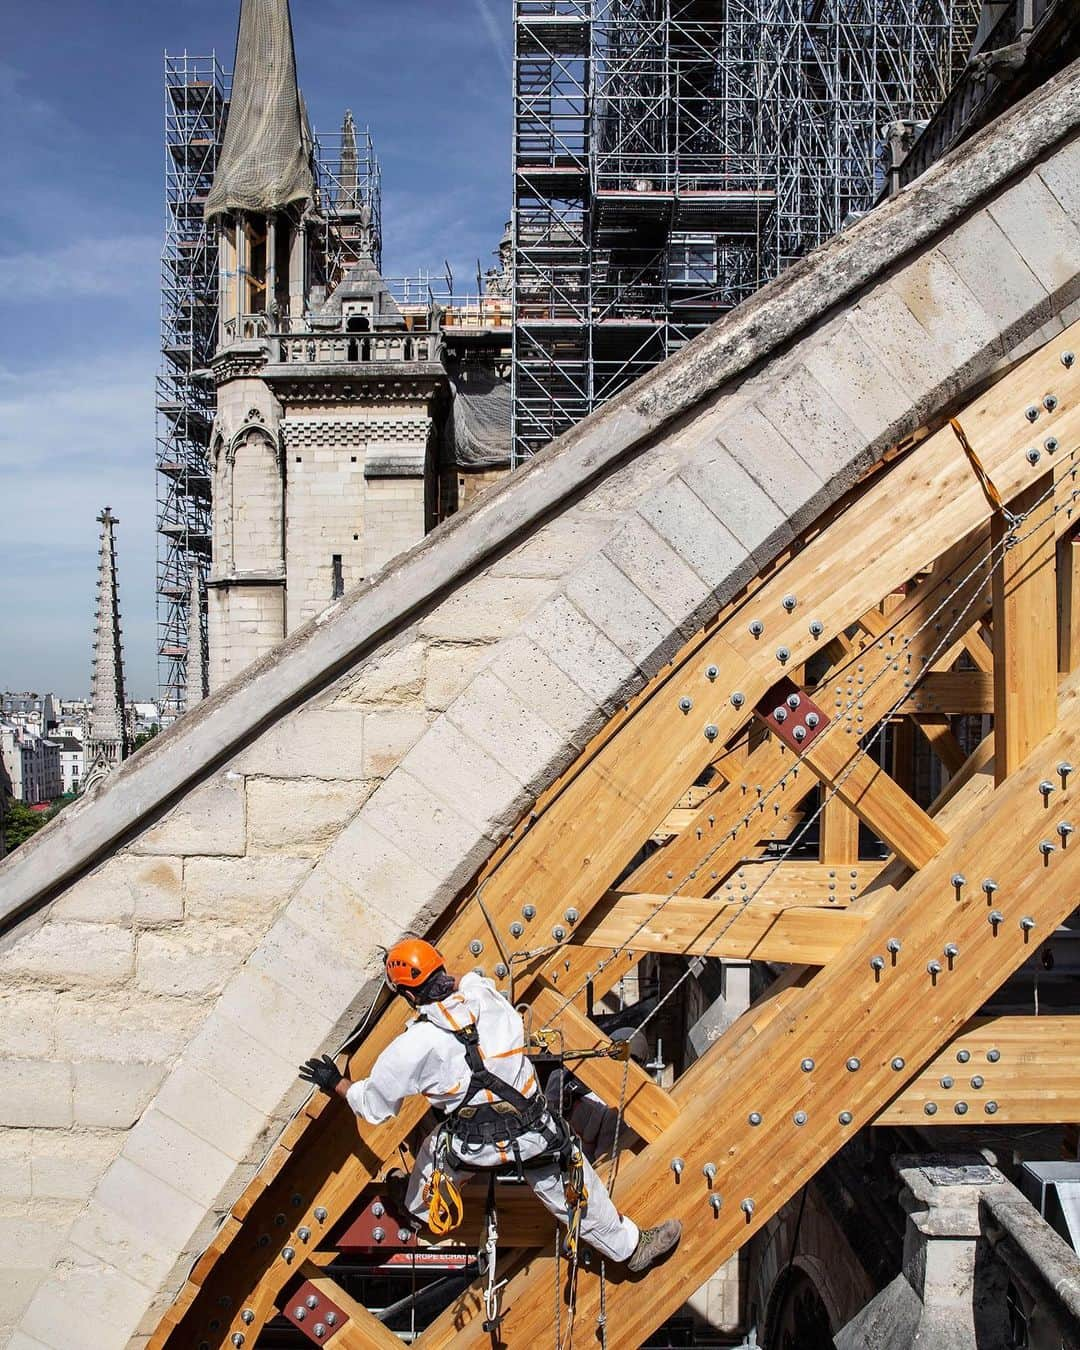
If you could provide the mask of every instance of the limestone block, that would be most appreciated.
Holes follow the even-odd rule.
[[[854,482],[852,464],[858,461],[866,447],[866,439],[838,405],[803,366],[795,366],[762,397],[757,398],[756,407],[795,449],[799,456],[823,482],[832,482],[837,475]],[[881,423],[877,432],[884,431],[887,424]]]
[[[367,973],[350,960],[352,948],[327,948],[326,940],[284,916],[276,922],[248,963],[279,986],[293,999],[297,1021],[307,1020],[313,1010],[319,1017],[310,1026],[321,1030],[325,1019],[337,1024],[369,981]],[[352,900],[354,914],[362,910],[365,898],[350,890],[347,883],[328,876],[324,897],[305,898],[304,920],[312,929],[328,923],[327,911],[340,912]],[[341,943],[350,938],[356,942],[355,954],[359,957],[368,953],[369,931],[376,940],[390,921],[376,915],[365,920],[366,926],[353,933],[350,927]],[[295,1085],[284,1079],[283,1091]],[[290,1059],[293,1075],[298,1059]],[[233,1092],[241,1089],[230,1083]]]
[[[52,920],[129,924],[133,921],[142,927],[175,922],[183,916],[180,892],[182,865],[181,858],[122,855],[113,858],[68,889],[55,903],[49,913]]]
[[[637,588],[648,596],[685,638],[699,625],[708,607],[712,586],[687,564],[678,552],[661,537],[641,515],[634,515],[620,527],[603,552]]]
[[[225,773],[189,792],[156,823],[143,832],[131,847],[131,852],[142,854],[212,855],[243,855],[246,844],[245,807],[242,776]]]
[[[0,1063],[0,1125],[21,1127],[36,1126],[66,1128],[72,1124],[72,1069],[70,1064],[63,1062],[21,1059],[2,1059]]]
[[[7,1343],[7,1350],[51,1350],[44,1343],[28,1336],[20,1330],[15,1330]]]
[[[402,766],[414,777],[473,824],[477,830],[494,838],[513,827],[530,799],[530,794],[514,777],[474,741],[444,716],[433,724],[402,762]],[[407,849],[409,841],[400,841]]]
[[[204,919],[266,925],[313,867],[312,858],[275,854],[274,855],[239,858],[191,858],[185,864],[184,887],[184,906],[188,919]]]
[[[123,1132],[114,1130],[99,1133],[44,1130],[33,1130],[31,1158],[33,1195],[37,1200],[58,1200],[85,1203],[102,1175],[119,1152],[124,1140]]]
[[[411,638],[403,644],[388,651],[380,651],[365,662],[359,670],[347,675],[335,697],[335,702],[363,708],[405,705],[412,705],[422,695],[425,644]]]
[[[217,1004],[217,1011],[262,1045],[287,1061],[298,1064],[326,1043],[332,1028],[331,1018],[312,1003],[321,1002],[321,995],[316,991],[314,999],[301,1007],[289,991],[266,973],[249,963],[237,971],[224,990]]]
[[[54,1026],[59,996],[53,991],[17,988],[0,992],[0,1055],[16,1058],[50,1058],[54,1043]]]
[[[929,410],[928,398],[936,393],[943,381],[941,357],[924,328],[898,293],[890,287],[879,286],[861,298],[848,315],[848,321],[864,342],[877,352],[907,393],[913,428]]]
[[[63,1262],[52,1272],[48,1284],[37,1292],[24,1316],[22,1329],[56,1350],[124,1350],[128,1344],[129,1328],[137,1323],[150,1294],[146,1288],[115,1267],[104,1267],[97,1261],[78,1262]],[[72,1328],[78,1328],[79,1341],[72,1341]]]
[[[139,989],[149,993],[200,998],[219,992],[232,970],[245,959],[254,944],[251,930],[237,925],[220,923],[200,925],[187,924],[180,928],[140,934],[136,968],[136,982]]]
[[[420,861],[429,875],[426,894],[430,893],[433,878],[453,879],[463,886],[471,878],[490,846],[485,837],[477,842],[475,826],[455,811],[452,806],[402,768],[398,768],[380,787],[364,809],[363,824]],[[373,892],[370,903],[379,907],[389,919],[401,918],[398,907],[384,897],[380,903]]]
[[[794,530],[809,522],[808,504],[814,501],[823,486],[820,478],[758,406],[747,405],[718,422],[716,440],[779,508]],[[768,404],[768,394],[761,394],[758,402]]]
[[[401,760],[405,754],[417,741],[431,721],[431,716],[422,706],[387,709],[369,712],[364,717],[364,778],[384,778]]]
[[[131,977],[134,960],[134,933],[129,928],[89,923],[67,923],[47,922],[19,939],[0,954],[0,978],[11,982],[22,978],[43,980],[68,987],[72,985],[101,986],[123,982]]]
[[[573,747],[541,718],[528,703],[526,691],[516,692],[486,669],[479,673],[446,713],[450,721],[505,768],[535,796],[573,755]]]
[[[1072,140],[1058,148],[1052,157],[1039,166],[1038,175],[1051,191],[1065,213],[1075,222],[1080,222],[1080,141],[1074,136]]]
[[[125,1130],[134,1125],[153,1096],[166,1071],[163,1064],[88,1060],[74,1064],[74,1118],[76,1123],[95,1128]]]
[[[1045,178],[1039,174],[1031,174],[1015,184],[990,204],[989,212],[1056,304],[1075,297],[1080,266],[1080,225],[1074,222],[1046,181],[1056,182],[1059,191],[1066,192],[1067,175],[1064,171],[1065,159],[1057,173],[1048,167]]]
[[[296,1085],[296,1066],[259,1043],[226,1018],[214,1012],[192,1040],[184,1060],[192,1068],[202,1071],[264,1115],[272,1115],[287,1092]],[[291,925],[288,936],[296,941],[297,962],[302,964],[305,956],[302,931]]]
[[[670,623],[661,610],[606,557],[602,555],[593,559],[570,578],[565,591],[566,597],[642,670],[656,662],[657,654],[670,651],[678,641],[672,639]]]
[[[225,1087],[187,1063],[181,1062],[168,1075],[154,1101],[153,1108],[225,1154],[235,1162],[244,1162],[250,1158],[257,1142],[268,1127],[264,1116]]]
[[[179,997],[153,997],[134,988],[114,991],[64,991],[55,1004],[55,1034],[56,1056],[77,1062],[84,1059],[111,1060],[119,1063],[137,1061],[167,1061],[179,1053],[206,1014],[205,1004]]]
[[[759,561],[764,562],[777,546],[790,541],[793,536],[786,515],[766,491],[729,452],[714,440],[704,446],[695,459],[680,471],[679,477],[704,503],[745,552],[747,561],[739,575],[739,582],[757,573]]]
[[[307,708],[280,720],[237,758],[233,766],[238,773],[280,778],[354,779],[362,777],[363,743],[362,737],[364,720],[362,713],[348,708]]]
[[[69,1240],[73,1247],[98,1260],[119,1267],[152,1289],[168,1272],[206,1213],[203,1206],[121,1154],[105,1173],[90,1204],[72,1227]]]
[[[319,856],[360,807],[370,791],[371,785],[365,782],[326,782],[315,779],[270,779],[256,778],[247,780],[249,849],[251,853],[284,853],[296,856]]]
[[[898,294],[928,334],[927,343],[942,373],[963,370],[975,356],[987,349],[1000,349],[999,327],[982,308],[939,250],[933,250],[917,257],[889,280],[888,288]]]
[[[434,642],[427,645],[425,661],[424,701],[429,710],[444,711],[467,685],[475,672],[485,666],[496,649],[496,643],[490,642],[460,643]]]
[[[545,579],[512,578],[482,575],[472,579],[419,621],[420,636],[455,641],[494,640],[512,631],[551,593],[553,582]]]
[[[31,1146],[33,1131],[23,1128],[0,1128],[0,1207],[28,1199],[31,1194]]]
[[[939,245],[940,252],[1002,333],[1006,334],[1027,314],[1049,317],[1049,302],[1046,290],[988,211],[979,211]]]
[[[124,1155],[130,1161],[206,1207],[213,1204],[235,1169],[235,1160],[222,1150],[165,1114],[155,1105],[144,1113],[136,1128],[131,1130],[124,1144]]]
[[[681,478],[676,477],[646,500],[639,509],[641,516],[649,525],[695,572],[711,590],[728,579],[731,572],[745,563],[746,554],[744,549],[699,496]]]
[[[504,684],[527,698],[529,707],[566,742],[582,748],[598,732],[603,723],[603,715],[595,700],[588,695],[529,638],[519,634],[500,642],[488,670]]]
[[[556,667],[565,672],[606,714],[610,714],[642,680],[635,664],[576,607],[564,596],[556,596],[525,626],[524,635],[544,652]]]
[[[34,1270],[51,1266],[63,1241],[64,1221],[74,1213],[73,1207],[41,1206],[35,1213],[6,1213],[0,1216],[0,1250],[4,1251],[4,1267],[16,1270]]]
[[[607,519],[588,516],[573,507],[556,519],[549,522],[491,567],[490,576],[523,577],[560,579],[592,553],[600,551],[612,531]]]

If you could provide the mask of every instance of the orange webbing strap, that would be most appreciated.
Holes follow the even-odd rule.
[[[1008,514],[1000,495],[970,443],[962,426],[957,418],[950,418],[950,425],[967,457],[990,505],[997,511],[1008,518]]]
[[[430,1229],[435,1236],[442,1237],[456,1229],[463,1221],[463,1203],[461,1193],[453,1179],[436,1166],[433,1170],[429,1186],[428,1223]]]

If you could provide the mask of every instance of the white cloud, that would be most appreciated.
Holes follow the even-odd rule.
[[[123,296],[152,293],[157,279],[157,265],[161,244],[158,238],[148,235],[131,235],[109,238],[83,239],[49,249],[31,250],[0,256],[0,291],[9,303],[95,296],[107,296],[113,299]]]
[[[497,57],[507,74],[511,71],[510,36],[509,22],[504,20],[501,24],[490,4],[490,0],[473,0],[483,26]],[[501,12],[508,15],[508,8]]]

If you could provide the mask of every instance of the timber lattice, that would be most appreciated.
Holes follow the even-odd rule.
[[[1077,325],[1004,376],[957,415],[963,437],[947,424],[863,481],[830,520],[698,636],[537,803],[436,933],[452,969],[475,965],[469,943],[510,955],[514,997],[574,1046],[604,1043],[585,1010],[648,952],[758,960],[787,966],[771,989],[665,1091],[631,1065],[624,1116],[642,1143],[621,1161],[618,1204],[646,1223],[675,1214],[685,1226],[677,1256],[649,1275],[647,1299],[619,1275],[606,1281],[606,1317],[619,1345],[638,1344],[862,1127],[876,1123],[1040,1122],[1080,1119],[1079,1019],[980,1018],[985,1001],[1070,914],[1080,881],[1080,845],[1066,828],[1080,821],[1080,681],[1075,530],[1080,460],[1080,367],[1062,358],[1080,342]],[[315,1098],[289,1125],[151,1338],[152,1348],[249,1345],[302,1278],[312,1278],[350,1317],[333,1338],[343,1348],[400,1343],[333,1282],[333,1237],[410,1141],[425,1104],[411,1100],[395,1122],[369,1128],[337,1103]],[[504,1345],[547,1344],[552,1331],[551,1233],[526,1205],[507,1229],[523,1244],[506,1254]],[[803,752],[755,729],[753,711],[785,678],[813,697],[830,722]],[[425,1349],[491,1343],[475,1288],[434,1321],[415,1343]],[[350,1074],[359,1078],[404,1023],[405,1009],[391,1002],[350,1052]],[[936,800],[919,799],[903,749],[916,734],[930,742],[948,783]],[[579,1076],[611,1103],[620,1100],[624,1068],[600,1058],[582,1062]],[[601,1287],[595,1272],[581,1270],[577,1298],[578,1334],[594,1336]],[[942,1066],[962,1052],[979,1065],[979,1089],[941,1091]],[[968,754],[955,734],[957,716],[992,718],[994,730]],[[820,823],[819,858],[791,858],[790,845]],[[859,857],[859,824],[884,846],[885,862]],[[510,933],[525,903],[536,909],[519,940]],[[649,840],[667,841],[628,871]],[[962,441],[976,450],[989,493]],[[674,1156],[686,1160],[681,1180],[669,1168]],[[1039,408],[1038,437],[1025,413]]]

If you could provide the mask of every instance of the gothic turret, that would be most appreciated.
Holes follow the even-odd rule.
[[[101,526],[91,702],[86,746],[84,787],[88,787],[116,767],[130,753],[126,725],[121,623],[120,618],[114,528],[119,522],[106,505],[97,519]]]

